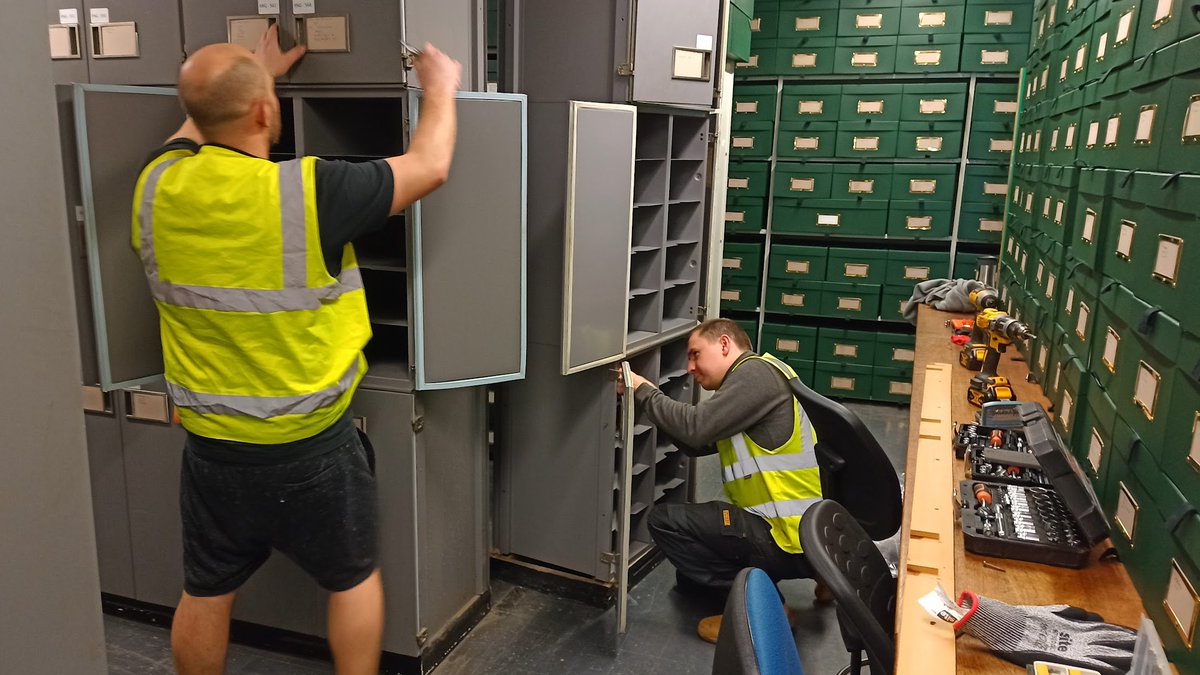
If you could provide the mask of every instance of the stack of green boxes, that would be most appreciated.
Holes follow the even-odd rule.
[[[1195,242],[1200,173],[1200,19],[1193,5],[1179,0],[1044,0],[1035,10],[1034,48],[1026,64],[1025,99],[1018,136],[1002,268],[1006,306],[1037,327],[1029,364],[1056,407],[1056,424],[1091,478],[1113,526],[1112,538],[1173,663],[1184,673],[1200,670],[1200,654],[1193,649],[1200,610],[1200,491],[1200,321],[1191,314],[1188,294],[1200,288],[1200,251]]]
[[[786,358],[823,393],[840,397],[907,403],[911,363],[891,355],[911,351],[912,328],[902,316],[915,284],[930,279],[973,276],[976,256],[999,250],[1018,99],[1015,75],[1027,53],[1033,5],[971,0],[757,0],[748,59],[736,64],[726,221],[726,265],[722,289],[722,314],[744,322],[756,339],[761,324],[761,348]],[[755,277],[744,266],[755,250],[763,261],[761,274]]]

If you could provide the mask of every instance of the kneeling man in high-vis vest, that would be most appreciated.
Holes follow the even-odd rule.
[[[790,366],[768,354],[756,355],[744,330],[729,319],[711,319],[692,330],[688,342],[688,372],[702,388],[715,393],[697,405],[674,401],[637,373],[631,378],[637,407],[690,457],[719,454],[725,500],[696,504],[659,504],[650,513],[648,526],[653,539],[676,569],[680,588],[727,590],[742,567],[760,567],[774,580],[814,577],[799,542],[799,523],[806,509],[822,498],[820,472],[815,451],[816,434],[808,418],[788,387],[787,380],[797,375]],[[720,629],[720,615],[702,619],[697,630],[701,638],[715,643]],[[825,602],[824,590],[818,586],[818,599]]]

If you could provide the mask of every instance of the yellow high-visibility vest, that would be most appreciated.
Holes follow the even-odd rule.
[[[343,416],[367,366],[362,350],[371,336],[362,281],[352,246],[344,247],[340,276],[331,278],[322,255],[316,206],[315,157],[275,163],[216,146],[204,146],[197,152],[175,149],[156,158],[142,172],[135,187],[131,244],[142,260],[159,317],[166,382],[184,428],[207,438],[266,444],[283,443],[315,436]]]
[[[820,475],[815,449],[816,433],[798,402],[793,398],[793,433],[780,448],[766,449],[754,442],[746,432],[716,442],[721,463],[724,493],[730,503],[764,518],[770,525],[772,537],[781,549],[790,553],[803,553],[799,538],[799,524],[805,509],[822,499]],[[762,360],[777,368],[788,378],[797,377],[792,368],[769,354],[747,358],[735,365],[731,372],[750,359]]]

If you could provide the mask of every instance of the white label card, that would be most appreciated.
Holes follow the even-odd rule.
[[[1016,114],[1018,110],[1018,106],[1016,101],[1006,101],[996,100],[994,103],[994,113],[999,114]]]
[[[841,357],[857,358],[860,346],[852,344],[849,345],[845,344],[834,344],[834,355]]]
[[[739,62],[735,64],[735,68],[757,68],[759,59],[759,55],[755,54],[750,56],[746,62]]]
[[[921,50],[914,52],[914,65],[921,66],[936,66],[941,64],[942,50]]]
[[[814,17],[796,17],[794,26],[794,30],[797,32],[820,31],[821,18],[819,15]]]
[[[753,136],[747,137],[738,137],[736,136],[731,138],[731,145],[733,148],[744,149],[752,149],[755,144],[755,139]]]
[[[854,194],[873,194],[875,179],[869,179],[867,180],[850,180],[848,186],[848,192]]]
[[[1048,350],[1044,344],[1039,347],[1038,361],[1039,369],[1044,372],[1046,368],[1048,357]]]
[[[1061,408],[1057,416],[1064,430],[1069,430],[1071,422],[1071,415],[1073,407],[1073,399],[1069,392],[1063,390]]]
[[[863,302],[861,298],[843,297],[837,297],[837,310],[857,311],[862,311]]]
[[[912,390],[912,382],[894,381],[889,381],[889,394],[894,395],[907,396],[911,396]]]
[[[1009,10],[1001,11],[985,11],[984,22],[984,26],[1011,26],[1013,21],[1013,11]]]
[[[855,151],[878,151],[880,146],[880,137],[854,137],[852,141],[852,146]]]
[[[327,17],[310,17],[304,22],[305,36],[305,41],[310,51],[344,52],[349,50],[347,16],[329,16]]]
[[[880,100],[876,101],[863,101],[861,100],[857,102],[856,109],[857,113],[862,114],[882,114],[884,111],[884,101]]]
[[[930,180],[914,179],[910,179],[910,193],[915,194],[932,194],[936,192],[936,187],[937,183],[936,179]]]
[[[911,230],[930,230],[932,226],[932,216],[906,216],[906,229]]]
[[[1137,373],[1134,395],[1134,402],[1141,407],[1144,414],[1149,420],[1153,421],[1155,413],[1155,408],[1160,378],[1158,373],[1144,362],[1140,360]]]
[[[1106,55],[1108,39],[1108,33],[1104,33],[1100,37],[1097,44],[1096,59],[1097,62],[1103,61]]]
[[[315,0],[292,0],[292,12],[295,14],[311,14],[316,12]]]
[[[741,269],[742,265],[742,258],[722,258],[722,269]]]
[[[869,276],[870,264],[864,264],[846,263],[844,266],[844,271],[843,276],[849,278],[863,278]]]
[[[916,150],[922,152],[940,152],[943,147],[943,137],[917,137],[915,143]]]
[[[1071,314],[1074,306],[1074,288],[1069,288],[1066,300],[1065,309],[1066,314]]]
[[[1200,411],[1197,411],[1193,423],[1193,435],[1188,456],[1194,467],[1200,468]]]
[[[1131,259],[1131,250],[1137,226],[1135,222],[1125,220],[1121,220],[1116,249],[1116,254],[1121,257],[1127,260]]]
[[[1185,115],[1182,137],[1186,140],[1194,140],[1200,137],[1200,94],[1196,94],[1191,96],[1188,109]]]
[[[892,359],[895,362],[911,363],[915,361],[915,350],[906,348],[893,348]]]
[[[1120,122],[1120,116],[1118,115],[1110,118],[1107,122],[1104,143],[1105,147],[1113,147],[1117,145]]]
[[[1158,0],[1154,16],[1154,28],[1172,16],[1173,4],[1174,4],[1173,0]]]
[[[1059,129],[1056,128],[1052,130],[1050,146],[1050,151],[1053,152],[1057,150],[1058,145],[1059,133]]]
[[[981,59],[980,61],[982,65],[1001,65],[1009,63],[1010,50],[981,50]]]
[[[1102,355],[1102,362],[1110,372],[1115,372],[1117,361],[1117,356],[1120,340],[1120,336],[1113,328],[1109,327],[1106,331],[1105,343]]]
[[[808,274],[810,270],[810,261],[804,260],[806,261],[787,260],[785,268],[787,273],[794,274]]]
[[[815,150],[819,148],[820,141],[819,137],[795,137],[793,141],[793,150]]]
[[[83,408],[85,411],[102,413],[107,412],[111,412],[105,394],[99,386],[86,386],[82,386]]]
[[[276,15],[280,13],[280,7],[279,0],[257,0],[258,13],[261,14],[272,15]]]
[[[740,101],[735,103],[735,113],[748,113],[753,114],[758,112],[758,101]]]
[[[1114,45],[1121,45],[1129,39],[1131,32],[1133,21],[1134,10],[1130,9],[1122,14],[1119,20],[1114,41]]]
[[[817,214],[817,225],[820,226],[836,227],[840,225],[840,215],[836,214]]]
[[[1132,543],[1134,539],[1138,509],[1138,505],[1123,482],[1119,482],[1118,502],[1114,519],[1119,529],[1128,539]]]
[[[1013,141],[1010,139],[1003,139],[993,138],[989,140],[989,151],[994,152],[1001,152],[1010,153],[1013,148]]]
[[[724,218],[725,222],[731,222],[740,223],[745,222],[745,212],[734,212],[726,211]]]
[[[853,391],[855,387],[855,378],[833,376],[830,380],[830,388],[833,389],[849,391]]]
[[[1006,183],[991,183],[985,182],[983,185],[983,194],[988,195],[1006,195],[1007,193],[1008,187]]]
[[[1047,274],[1047,280],[1045,296],[1049,299],[1053,297],[1054,290],[1056,283],[1056,277],[1053,273]]]
[[[855,18],[855,26],[859,29],[878,29],[882,28],[883,20],[883,13],[877,14],[858,14]]]
[[[1143,107],[1139,114],[1137,126],[1135,131],[1134,142],[1138,144],[1149,144],[1152,139],[1153,130],[1157,107],[1153,105]]]
[[[1059,225],[1062,225],[1063,218],[1065,206],[1065,202],[1059,199],[1056,203],[1054,219],[1054,222]]]
[[[1066,81],[1068,76],[1069,68],[1069,59],[1064,59],[1061,64],[1061,67],[1059,81]]]
[[[1086,341],[1088,322],[1090,315],[1090,307],[1086,304],[1080,301],[1075,331],[1077,337],[1082,341]]]
[[[720,293],[720,299],[724,301],[740,301],[741,292],[737,290],[729,291],[731,290],[722,290]]]
[[[1052,202],[1052,198],[1048,196],[1044,198],[1042,214],[1043,217],[1048,219],[1050,216],[1050,210]]]
[[[259,17],[246,17],[232,18],[228,20],[229,40],[232,44],[240,45],[251,51],[255,50],[263,35],[270,28],[270,19]]]
[[[1090,148],[1095,146],[1099,139],[1099,121],[1094,121],[1089,124],[1086,147]]]
[[[1077,49],[1074,66],[1074,72],[1082,72],[1086,65],[1086,57],[1088,45],[1084,43]]]
[[[1025,203],[1025,211],[1028,213],[1032,213],[1033,201],[1034,195],[1031,193],[1027,193]]]
[[[979,230],[982,232],[994,233],[1003,231],[1003,220],[981,218],[979,221]]]
[[[751,32],[758,33],[756,32],[761,32],[761,17],[757,17],[752,19],[750,23]]]
[[[750,178],[729,178],[727,183],[729,189],[749,189],[750,185]]]
[[[789,181],[789,191],[796,192],[810,192],[814,191],[815,185],[815,178],[791,178]]]
[[[91,8],[89,12],[89,23],[92,25],[100,25],[109,23],[110,20],[108,8]]]
[[[794,53],[792,56],[792,68],[808,68],[815,67],[817,63],[817,53]]]
[[[1039,262],[1036,269],[1035,274],[1035,278],[1037,283],[1041,284],[1045,268],[1043,262]]]
[[[1093,428],[1091,436],[1088,453],[1088,459],[1092,469],[1093,474],[1098,474],[1102,463],[1104,444],[1102,439],[1096,430]]]
[[[929,267],[905,267],[904,280],[926,280],[929,278],[931,271]]]
[[[1153,272],[1153,276],[1160,281],[1174,285],[1178,279],[1179,267],[1181,259],[1182,240],[1168,235],[1159,235],[1158,249]]]
[[[778,338],[776,342],[775,350],[781,352],[795,353],[799,351],[800,344],[798,340],[792,339],[788,339]]]
[[[821,114],[823,111],[823,100],[803,100],[798,103],[798,114]]]
[[[781,299],[781,304],[792,307],[805,307],[805,294],[782,294]]]
[[[861,53],[857,53],[852,53],[851,65],[855,67],[875,67],[878,63],[878,52]]]
[[[1191,644],[1198,612],[1200,612],[1200,602],[1193,587],[1183,574],[1177,563],[1172,559],[1171,571],[1164,601],[1165,607],[1174,625],[1186,644]]]
[[[1040,141],[1042,133],[1042,129],[1038,129],[1034,134],[1033,149],[1035,152],[1040,150]]]
[[[1064,144],[1064,149],[1071,149],[1074,147],[1077,124],[1073,123],[1067,127],[1066,138]]]
[[[918,26],[923,28],[932,27],[945,27],[947,16],[946,12],[943,11],[939,12],[918,12]]]
[[[167,423],[171,421],[169,400],[167,395],[154,392],[131,392],[129,394],[130,409],[129,414],[131,418]]]
[[[947,99],[934,99],[930,100],[924,99],[919,99],[919,113],[923,114],[942,115],[947,113]]]
[[[1094,236],[1097,217],[1097,213],[1091,209],[1087,209],[1085,213],[1084,222],[1081,234],[1081,239],[1091,245],[1094,241]]]
[[[70,8],[66,9],[58,9],[59,23],[65,25],[75,25],[79,24],[78,11],[76,8]]]

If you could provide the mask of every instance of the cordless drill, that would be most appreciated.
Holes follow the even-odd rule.
[[[1008,400],[1015,400],[1015,395],[1007,378],[997,374],[1000,357],[1014,341],[1035,338],[1027,325],[1017,320],[999,309],[984,309],[977,315],[975,324],[987,337],[986,353],[980,372],[971,379],[967,394],[968,403],[981,407],[986,402]]]
[[[970,370],[979,371],[986,357],[988,346],[984,332],[976,319],[969,341],[960,353],[960,364]],[[977,281],[971,281],[967,284],[969,300],[977,312],[997,308],[1000,303],[999,293],[995,289],[987,286]]]

